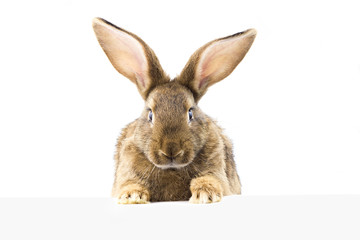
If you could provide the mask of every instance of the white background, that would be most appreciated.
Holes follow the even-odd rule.
[[[91,26],[92,17],[102,17],[140,36],[154,49],[164,69],[173,77],[178,74],[192,53],[206,42],[250,28],[256,28],[259,34],[248,54],[233,73],[224,81],[213,86],[199,104],[201,108],[220,123],[234,143],[237,165],[243,186],[243,195],[340,194],[359,194],[360,126],[360,16],[357,1],[195,1],[31,1],[1,1],[0,9],[0,197],[109,197],[113,178],[113,154],[117,137],[124,126],[139,116],[143,103],[134,85],[115,71],[98,44]]]
[[[107,239],[173,239],[244,239],[305,240],[332,239],[359,240],[360,236],[359,226],[360,222],[360,195],[352,196],[335,195],[331,196],[320,195],[292,196],[236,196],[232,195],[225,198],[219,203],[205,205],[191,204],[184,202],[167,202],[138,205],[117,205],[109,198],[0,198],[0,222],[1,226],[0,237],[7,240],[39,239],[43,240],[54,239]]]

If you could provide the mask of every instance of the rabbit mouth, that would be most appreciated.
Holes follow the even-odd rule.
[[[188,163],[183,164],[179,164],[172,162],[171,163],[163,165],[161,165],[153,163],[155,166],[159,168],[164,170],[167,169],[179,169],[184,167],[190,164]]]
[[[153,164],[157,167],[161,169],[179,169],[185,167],[191,163],[191,161],[189,161],[189,153],[186,152],[182,150],[178,153],[173,155],[170,157],[163,152],[163,151],[160,150],[153,154],[154,155],[150,159]]]

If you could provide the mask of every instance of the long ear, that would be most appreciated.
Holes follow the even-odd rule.
[[[256,29],[250,29],[245,31],[223,38],[212,41],[197,50],[191,57],[180,75],[176,80],[177,81],[186,86],[193,92],[196,102],[202,97],[210,86],[222,80],[230,74],[236,67],[244,57],[250,48],[256,36]]]
[[[152,49],[148,47],[144,41],[137,36],[112,24],[101,18],[95,18],[93,21],[93,28],[100,44],[110,61],[116,70],[137,85],[139,91],[142,97],[146,99],[149,93],[156,85],[168,82],[171,80],[169,78],[164,72],[157,58]]]

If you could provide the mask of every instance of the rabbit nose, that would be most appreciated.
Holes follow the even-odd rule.
[[[159,150],[160,154],[164,155],[166,157],[171,160],[172,160],[183,153],[183,149],[182,151],[177,144],[173,142],[169,142],[171,143],[166,144],[165,151],[163,150]]]
[[[160,150],[161,151],[159,151],[161,155],[165,156],[167,158],[172,161],[178,156],[182,155],[183,154],[183,150],[181,150],[175,154],[167,154],[164,152]]]

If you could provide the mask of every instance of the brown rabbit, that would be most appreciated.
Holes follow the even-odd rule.
[[[115,69],[134,83],[145,102],[145,106],[141,116],[125,128],[118,140],[115,157],[116,167],[112,196],[118,198],[119,203],[146,203],[150,201],[167,201],[188,200],[192,203],[209,203],[221,201],[222,196],[241,193],[241,184],[236,170],[231,142],[223,133],[222,129],[208,116],[202,112],[197,103],[210,86],[220,81],[229,75],[244,57],[255,39],[256,31],[252,29],[210,42],[199,49],[193,54],[180,75],[172,80],[165,74],[154,52],[139,37],[116,26],[100,18],[94,18],[93,23],[94,31],[101,46]]]

